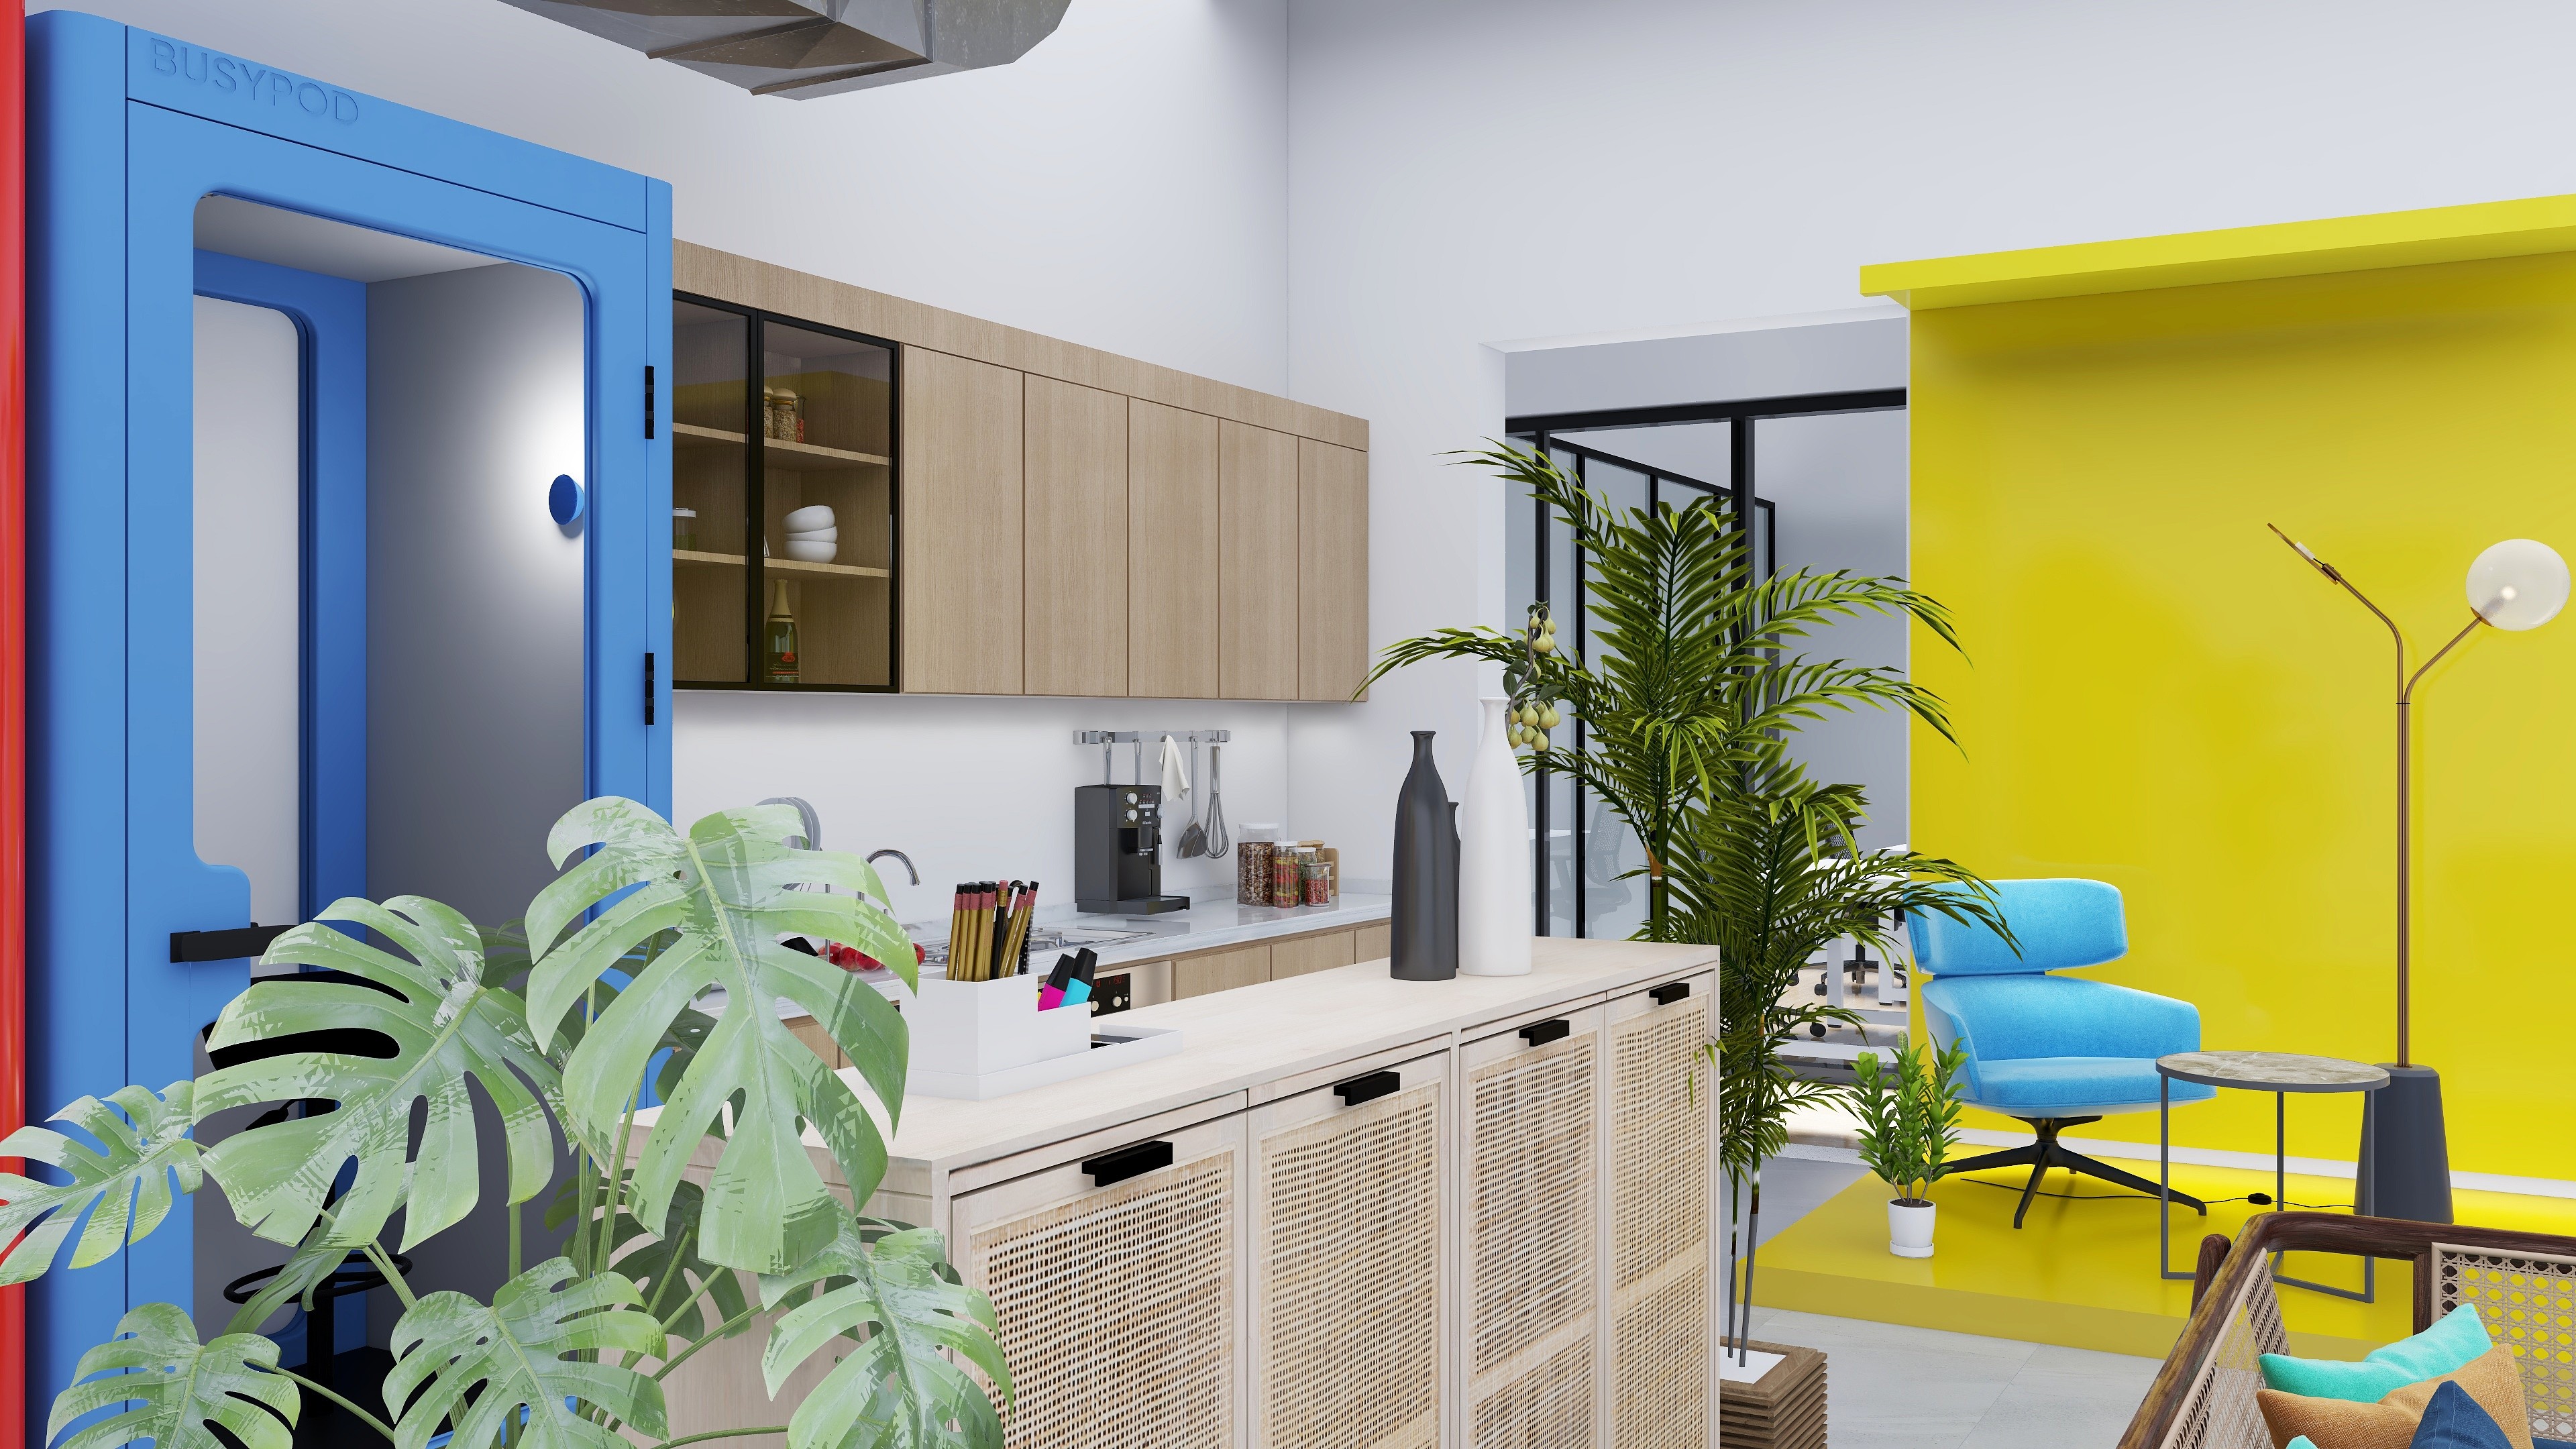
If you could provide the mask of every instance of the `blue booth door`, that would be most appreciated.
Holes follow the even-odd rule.
[[[584,795],[624,794],[669,811],[668,675],[668,439],[651,414],[652,376],[668,376],[668,190],[656,182],[95,17],[53,11],[31,20],[31,679],[31,1099],[39,1111],[131,1082],[157,1089],[195,1074],[200,1032],[250,980],[249,959],[191,960],[173,937],[253,925],[252,878],[199,852],[225,823],[197,819],[202,800],[258,801],[212,773],[289,760],[295,882],[262,891],[306,920],[341,893],[437,895],[489,926],[516,915],[544,878],[543,823]],[[277,309],[293,321],[302,380],[289,541],[270,539],[258,566],[206,551],[226,535],[197,476],[205,419],[197,411],[200,294]],[[129,1306],[159,1300],[200,1309],[192,1204],[185,1200],[153,1236],[108,1263],[40,1281],[29,1344],[32,1415]],[[294,745],[281,751],[238,728],[211,752],[206,730],[237,722],[241,680],[198,677],[227,652],[200,619],[200,568],[242,564],[242,587],[290,562]],[[209,206],[280,243],[348,230],[467,257],[399,282],[299,271],[291,259],[200,255]],[[556,328],[545,365],[522,371],[516,329]],[[578,513],[549,512],[556,476],[570,478]]]

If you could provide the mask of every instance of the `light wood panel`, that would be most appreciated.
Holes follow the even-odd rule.
[[[1134,398],[1130,402],[1128,495],[1131,574],[1128,601],[1128,694],[1148,698],[1214,698],[1220,695],[1220,423],[1216,418]]]
[[[1114,393],[1029,375],[1024,391],[1023,689],[1027,694],[1111,696],[1129,692],[1129,399]]]
[[[903,353],[902,588],[903,688],[911,692],[1006,694],[1022,693],[1023,381],[1016,371],[916,347]]]
[[[1298,695],[1306,700],[1351,700],[1368,670],[1368,459],[1365,453],[1310,439],[1299,440],[1298,561],[1301,601],[1298,653]]]
[[[1391,955],[1391,924],[1382,922],[1357,928],[1355,935],[1355,960],[1366,961],[1386,959]]]
[[[1354,932],[1342,931],[1271,942],[1272,960],[1271,979],[1280,979],[1353,964],[1358,958],[1355,954],[1355,937]]]
[[[1287,434],[1227,421],[1220,427],[1221,537],[1220,671],[1222,696],[1232,699],[1292,699],[1298,697],[1299,515],[1298,439]]]
[[[691,243],[673,243],[673,286],[677,289],[1031,373],[1358,449],[1369,446],[1366,420],[1090,348]]]
[[[1174,960],[1172,970],[1172,991],[1175,1001],[1272,980],[1272,946],[1264,944]]]

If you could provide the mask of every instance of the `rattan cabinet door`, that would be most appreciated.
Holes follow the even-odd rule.
[[[1241,1443],[1243,1378],[1245,1118],[1237,1114],[1151,1139],[1172,1144],[1172,1165],[1104,1185],[1074,1163],[957,1197],[951,1219],[961,1275],[992,1297],[1018,1398],[1005,1443],[1013,1449],[1234,1449]]]
[[[1611,1449],[1702,1449],[1713,1441],[1712,1122],[1714,1095],[1705,1080],[1694,1081],[1695,1051],[1709,1036],[1714,977],[1703,975],[1659,988],[1619,998],[1607,1004],[1610,1174],[1608,1254]]]
[[[1601,1010],[1596,1005],[1466,1043],[1459,1053],[1463,1098],[1463,1377],[1467,1443],[1478,1449],[1586,1449],[1599,1443],[1602,1153]]]
[[[1447,1212],[1447,1053],[1441,1052],[1268,1103],[1252,1113],[1253,1443],[1263,1449],[1436,1449],[1443,1443],[1447,1280],[1442,1249]]]

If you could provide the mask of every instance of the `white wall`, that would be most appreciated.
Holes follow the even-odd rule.
[[[80,0],[79,7],[671,181],[677,236],[1270,392],[1286,389],[1285,15],[1282,0],[1081,0],[1055,35],[1013,65],[814,101],[761,98],[490,0],[411,0],[401,5],[325,0]],[[907,848],[934,885],[999,874],[1044,880],[1058,903],[1071,899],[1070,788],[1097,778],[1097,759],[1070,744],[1074,728],[1229,727],[1244,733],[1226,768],[1230,820],[1283,818],[1287,708],[845,697],[792,700],[684,692],[675,706],[675,805],[681,818],[779,793],[813,799],[834,845]],[[1230,880],[1231,863],[1192,862],[1166,871],[1179,888]],[[897,891],[906,918],[940,917],[946,899]]]
[[[1290,13],[1290,386],[1298,398],[1371,418],[1373,427],[1372,638],[1379,640],[1500,614],[1499,498],[1438,456],[1498,431],[1505,414],[1503,369],[1485,344],[1853,308],[1858,266],[1875,262],[2576,190],[2562,60],[2576,45],[2576,9],[2542,0],[2474,0],[2430,9],[2408,0],[2126,0],[2081,6],[2029,1],[1600,0],[1579,7],[1539,0],[1297,0]],[[1352,750],[1419,722],[1443,728],[1443,767],[1464,763],[1467,679],[1421,670],[1330,730],[1298,731],[1297,777],[1330,763],[1352,772],[1352,827],[1383,817],[1403,768],[1397,749]]]

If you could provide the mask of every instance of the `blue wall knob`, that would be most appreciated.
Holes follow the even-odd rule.
[[[548,505],[553,520],[559,525],[568,525],[581,516],[584,508],[585,496],[583,486],[569,475],[558,475],[552,482],[548,496]]]

